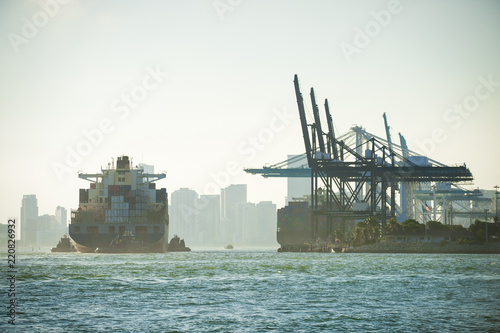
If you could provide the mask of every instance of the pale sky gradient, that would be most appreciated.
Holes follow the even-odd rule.
[[[343,42],[353,45],[357,27],[363,29],[375,21],[371,13],[386,9],[391,1],[247,0],[219,16],[212,0],[188,1],[72,1],[59,7],[55,15],[15,52],[8,33],[22,35],[25,16],[30,22],[41,10],[39,1],[0,1],[0,126],[2,162],[0,168],[3,180],[0,192],[2,223],[10,216],[18,217],[23,194],[37,194],[40,214],[53,214],[57,205],[77,209],[79,188],[88,188],[88,182],[77,179],[77,170],[93,173],[119,155],[128,154],[137,163],[154,164],[156,172],[167,171],[167,178],[157,184],[170,192],[186,186],[202,193],[214,175],[235,164],[240,170],[225,183],[248,183],[248,201],[272,200],[281,208],[286,194],[286,180],[247,175],[240,171],[244,167],[256,167],[285,160],[288,154],[302,153],[304,149],[293,86],[293,75],[297,73],[309,108],[308,90],[313,85],[319,102],[328,98],[338,132],[344,133],[354,124],[363,126],[370,132],[385,137],[382,114],[386,111],[396,143],[398,131],[404,134],[410,147],[446,164],[468,164],[475,178],[474,186],[491,190],[500,183],[498,146],[500,125],[500,82],[492,91],[466,119],[463,115],[451,122],[444,118],[447,110],[475,93],[482,77],[500,81],[500,1],[417,1],[401,0],[398,13],[348,62],[340,47]],[[65,163],[67,146],[74,148],[86,138],[81,132],[95,129],[105,117],[115,126],[60,182],[51,167],[54,162]],[[112,103],[141,83],[149,67],[168,72],[169,76],[123,119],[112,110]],[[431,152],[420,149],[418,143],[430,138],[437,127],[447,136]],[[267,129],[275,129],[271,138],[252,154],[249,138],[270,133]],[[284,110],[291,115],[287,124],[275,119],[275,110]]]

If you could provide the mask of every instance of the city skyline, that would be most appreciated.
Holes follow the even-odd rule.
[[[51,214],[57,204],[72,210],[78,206],[78,189],[88,185],[77,176],[78,171],[94,173],[118,156],[125,154],[134,158],[134,162],[154,165],[158,172],[165,170],[168,176],[158,184],[170,191],[187,186],[203,194],[213,194],[232,183],[247,183],[249,201],[272,201],[282,208],[286,195],[286,179],[265,179],[243,173],[243,168],[283,162],[288,154],[301,154],[304,150],[292,80],[298,74],[303,93],[314,86],[318,100],[329,99],[336,132],[342,135],[355,123],[382,137],[386,137],[382,115],[386,112],[394,137],[400,132],[406,137],[409,148],[448,165],[467,164],[476,180],[469,187],[492,190],[500,181],[497,167],[500,157],[489,150],[499,139],[500,72],[499,3],[490,1],[361,1],[354,3],[339,1],[290,2],[284,1],[242,3],[224,11],[203,0],[190,4],[179,1],[138,3],[131,1],[101,3],[77,0],[56,2],[51,8],[36,1],[5,1],[0,4],[0,22],[2,75],[0,81],[3,92],[0,149],[8,161],[0,166],[0,173],[22,175],[5,179],[0,195],[4,207],[1,224],[19,213],[18,206],[25,193],[37,194],[40,214]]]
[[[53,215],[45,214],[40,214],[38,208],[38,200],[35,194],[28,195],[23,195],[23,198],[20,209],[19,229],[21,232],[17,234],[17,238],[22,246],[38,247],[41,246],[52,246],[56,244],[60,237],[68,233],[68,216],[67,211],[64,207],[58,206],[55,209]]]
[[[230,244],[238,246],[276,246],[276,233],[277,213],[276,204],[270,201],[261,201],[257,203],[247,201],[247,184],[232,184],[227,187],[221,189],[220,194],[200,195],[194,190],[187,188],[181,188],[171,193],[172,199],[169,205],[169,212],[170,220],[169,229],[170,237],[177,235],[185,240],[189,246],[215,246],[220,247]]]

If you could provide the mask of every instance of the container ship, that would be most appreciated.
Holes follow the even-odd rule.
[[[355,223],[352,218],[339,216],[333,217],[320,213],[327,208],[321,204],[318,211],[315,215],[308,201],[297,201],[291,202],[285,207],[278,210],[277,235],[277,241],[281,246],[277,252],[343,252],[347,247],[347,242],[342,235],[349,233],[355,228]]]
[[[156,189],[156,181],[165,178],[165,173],[155,174],[152,166],[140,164],[134,168],[128,156],[119,156],[116,162],[116,169],[113,160],[105,169],[101,168],[101,173],[93,174],[79,174],[79,178],[90,181],[90,187],[86,189],[80,189],[78,209],[71,211],[71,222],[69,226],[69,233],[78,252],[83,253],[159,253],[166,252],[168,248],[168,200],[166,188]]]

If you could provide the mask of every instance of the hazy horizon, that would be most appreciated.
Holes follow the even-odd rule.
[[[499,155],[494,150],[499,141],[500,107],[500,2],[496,1],[293,1],[114,1],[4,1],[0,4],[1,66],[1,149],[4,159],[0,169],[5,178],[0,194],[3,210],[1,223],[6,223],[8,217],[18,217],[23,194],[36,194],[40,214],[54,214],[56,207],[78,208],[78,188],[88,188],[88,182],[78,178],[77,172],[96,173],[119,155],[129,155],[135,163],[154,165],[156,172],[167,171],[166,179],[157,182],[170,193],[184,186],[206,195],[230,184],[248,184],[248,202],[273,201],[279,209],[285,203],[286,179],[269,179],[245,174],[241,169],[286,161],[287,155],[304,153],[304,147],[293,86],[293,76],[298,73],[303,96],[314,86],[318,102],[328,98],[337,133],[346,133],[354,123],[381,137],[386,137],[382,115],[386,112],[396,144],[399,131],[405,136],[410,149],[448,165],[467,164],[475,179],[472,187],[490,190],[500,184]],[[71,151],[85,151],[79,160]]]

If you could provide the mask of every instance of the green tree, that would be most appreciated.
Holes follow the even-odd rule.
[[[353,245],[363,245],[370,244],[378,242],[380,235],[380,229],[381,231],[380,223],[376,217],[370,217],[365,220],[361,222],[359,222],[354,230],[353,239]]]
[[[469,226],[468,231],[475,235],[474,239],[480,242],[485,242],[486,234],[486,223],[479,220],[475,220],[475,222]],[[487,229],[488,235],[488,242],[497,241],[500,239],[500,225],[497,223],[488,223]]]
[[[485,241],[485,227],[486,229],[485,223],[480,221],[476,219],[474,223],[469,226],[468,231],[475,235],[474,236],[474,237],[476,241],[483,242]]]
[[[467,231],[462,225],[450,225],[452,226],[447,226],[454,232],[461,233]]]
[[[449,230],[449,226],[445,225],[444,226],[441,222],[435,221],[429,221],[426,223],[428,230],[433,231],[440,231]]]
[[[385,234],[392,235],[398,235],[402,234],[403,229],[401,224],[397,222],[395,218],[390,218],[387,223],[385,227]]]
[[[340,240],[338,241],[343,242],[345,238],[344,233],[341,229],[336,229],[334,233],[334,239],[335,241]]]
[[[425,232],[425,226],[414,219],[407,219],[401,223],[403,234],[408,235],[417,235],[424,234]]]

